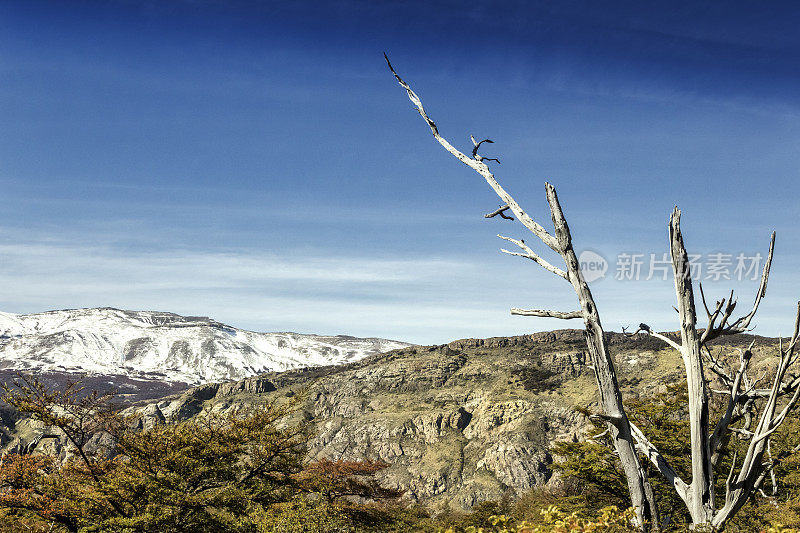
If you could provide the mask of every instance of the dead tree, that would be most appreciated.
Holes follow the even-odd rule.
[[[549,317],[563,319],[583,319],[589,356],[593,366],[600,396],[601,416],[607,423],[614,447],[624,469],[632,503],[636,510],[638,523],[645,529],[651,531],[658,529],[658,516],[655,498],[637,454],[631,426],[624,410],[613,361],[610,355],[598,312],[591,292],[581,272],[566,219],[559,203],[555,188],[549,183],[545,184],[546,196],[550,209],[554,230],[552,235],[541,225],[532,219],[497,181],[487,165],[486,161],[495,160],[483,157],[478,152],[482,144],[493,142],[487,139],[479,142],[472,138],[473,148],[470,156],[465,155],[441,136],[435,123],[429,118],[419,98],[407,83],[395,72],[387,57],[386,61],[398,82],[407,92],[409,98],[430,128],[434,137],[449,153],[481,175],[505,204],[486,216],[490,217],[510,210],[516,218],[544,244],[559,255],[565,263],[565,269],[556,267],[539,255],[523,241],[500,235],[497,236],[516,245],[521,251],[502,250],[506,253],[530,259],[546,270],[570,283],[578,298],[580,309],[566,312],[536,309],[529,310],[513,308],[511,314],[527,316]]]
[[[787,343],[780,343],[776,373],[770,388],[758,389],[758,380],[751,380],[747,372],[752,356],[752,346],[740,354],[738,369],[728,369],[711,353],[708,343],[718,337],[746,332],[765,294],[774,248],[774,232],[755,302],[747,314],[737,319],[732,319],[736,304],[733,294],[717,302],[712,312],[699,288],[709,324],[703,329],[698,329],[689,259],[680,230],[680,212],[676,207],[669,223],[670,246],[681,325],[679,343],[641,323],[638,332],[659,338],[681,353],[687,376],[691,446],[692,482],[687,484],[670,465],[668,461],[636,426],[629,421],[624,409],[615,370],[592,294],[581,272],[567,222],[553,186],[545,182],[545,188],[554,228],[553,235],[531,218],[497,181],[486,162],[498,160],[483,157],[478,152],[482,144],[493,142],[487,139],[478,142],[471,136],[473,147],[468,157],[442,137],[414,91],[394,70],[387,57],[389,68],[431,130],[434,137],[448,152],[482,176],[505,204],[484,216],[514,219],[504,213],[509,211],[546,246],[562,257],[566,269],[552,265],[521,240],[497,235],[518,247],[520,251],[501,250],[505,253],[529,259],[572,284],[581,308],[574,311],[529,310],[513,308],[511,314],[564,319],[583,319],[587,345],[600,396],[601,418],[605,420],[615,449],[624,469],[632,503],[637,513],[637,519],[643,530],[656,531],[659,527],[657,508],[651,486],[638,458],[637,451],[653,463],[685,503],[694,524],[721,528],[762,485],[769,475],[773,481],[772,468],[778,459],[770,456],[770,437],[796,406],[800,398],[800,377],[786,372],[797,360],[800,324],[800,302],[792,336]],[[726,481],[724,504],[719,508],[715,505],[714,470],[720,463],[721,452],[733,433],[749,440],[747,451],[740,461],[734,456]],[[726,386],[727,408],[712,430],[709,421],[709,381],[704,369],[704,358],[709,364],[709,369]],[[750,427],[757,417],[756,428]]]
[[[748,374],[753,344],[745,351],[740,351],[738,368],[726,368],[712,352],[708,343],[718,337],[747,332],[765,294],[774,251],[775,233],[772,234],[768,255],[753,305],[747,313],[736,319],[732,318],[737,302],[732,291],[729,296],[716,302],[712,312],[700,283],[701,298],[707,317],[707,327],[698,330],[691,270],[680,227],[680,211],[675,207],[669,223],[670,248],[680,320],[680,343],[653,331],[643,323],[638,331],[660,339],[679,352],[684,363],[687,378],[691,448],[692,481],[688,484],[679,477],[666,460],[636,427],[632,428],[639,448],[670,482],[686,505],[694,525],[705,524],[720,529],[762,485],[776,463],[770,452],[770,437],[785,420],[800,400],[800,378],[786,373],[796,361],[800,322],[800,302],[798,306],[793,333],[787,344],[780,341],[777,366],[771,386],[766,389],[757,389],[758,380],[751,380]],[[715,468],[719,466],[721,454],[732,433],[748,441],[747,450],[741,462],[734,456],[726,479],[724,500],[721,507],[716,506],[714,488]],[[717,391],[728,397],[726,409],[712,429],[710,425],[709,399],[709,377],[705,370],[705,362],[725,388]],[[755,429],[751,422],[757,418]],[[743,426],[734,426],[741,421]]]

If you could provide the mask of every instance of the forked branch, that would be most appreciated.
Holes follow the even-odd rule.
[[[528,216],[511,196],[498,183],[486,164],[482,160],[471,158],[457,149],[440,134],[435,123],[428,115],[424,108],[420,99],[407,83],[399,76],[392,66],[386,54],[384,55],[388,66],[397,81],[406,91],[409,98],[419,113],[429,126],[434,137],[445,149],[459,160],[480,174],[522,223],[527,228],[539,238],[546,245],[555,251],[560,252],[556,239],[546,231],[543,227]]]
[[[732,468],[727,480],[724,506],[714,516],[712,526],[720,527],[741,508],[750,496],[759,489],[766,477],[772,475],[772,466],[774,462],[770,450],[770,438],[786,419],[789,413],[795,409],[800,401],[800,390],[794,377],[786,381],[787,372],[796,359],[795,354],[800,326],[800,302],[798,302],[794,333],[786,346],[781,343],[778,366],[755,429],[751,431],[737,430],[750,440],[741,464],[735,472]],[[748,358],[746,352],[736,377],[744,380]],[[790,392],[792,396],[778,412],[779,399]],[[750,395],[753,391],[746,391],[741,395]],[[737,378],[736,387],[741,382]],[[736,393],[732,388],[732,395]],[[730,404],[726,416],[731,408]]]
[[[493,158],[487,158],[482,156],[477,153],[479,148],[481,144],[486,143],[491,143],[495,142],[489,139],[485,139],[479,142],[475,140],[474,136],[470,136],[472,142],[474,146],[472,153],[472,157],[477,161],[494,161],[500,164],[499,159]]]
[[[733,290],[728,298],[718,301],[714,312],[710,312],[703,291],[702,284],[700,284],[701,297],[708,316],[708,324],[703,333],[700,340],[704,344],[709,341],[724,335],[731,335],[746,332],[750,325],[766,292],[773,255],[776,235],[774,231],[771,236],[768,255],[765,263],[757,293],[752,307],[748,313],[732,322],[730,320],[737,302],[733,297]]]
[[[500,237],[521,247],[523,252],[502,251],[509,254],[524,257],[532,260],[547,270],[571,282],[580,304],[580,311],[569,312],[513,309],[512,314],[568,319],[582,318],[585,326],[587,347],[598,385],[602,415],[609,425],[608,429],[624,470],[630,493],[632,505],[636,510],[638,522],[644,530],[658,530],[658,517],[656,501],[644,470],[640,464],[620,393],[613,361],[609,353],[599,316],[590,290],[582,274],[578,260],[573,248],[569,229],[554,187],[550,183],[545,183],[546,196],[550,209],[555,235],[549,233],[523,211],[519,205],[499,184],[485,163],[489,159],[478,155],[478,149],[486,140],[478,142],[472,136],[473,149],[471,158],[458,150],[441,136],[436,125],[427,114],[419,98],[407,83],[396,73],[387,57],[386,61],[396,80],[406,91],[409,98],[430,128],[435,139],[451,154],[482,176],[505,204],[497,211],[485,216],[489,218],[509,210],[519,219],[521,223],[547,246],[561,256],[567,268],[563,270],[552,265],[532,250],[522,240]]]
[[[567,274],[564,270],[557,268],[534,252],[523,240],[519,240],[500,235],[496,235],[502,239],[511,242],[521,248],[525,253],[512,252],[501,248],[501,252],[511,255],[527,258],[532,260],[541,266],[546,270],[567,280],[569,279]]]
[[[506,215],[505,212],[511,208],[507,204],[500,207],[494,211],[484,215],[484,218],[492,218],[499,215],[501,218],[514,221],[514,217]]]

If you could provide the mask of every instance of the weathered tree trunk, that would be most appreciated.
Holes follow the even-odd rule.
[[[473,139],[474,148],[470,157],[460,151],[441,136],[436,125],[427,114],[420,99],[407,83],[394,71],[387,57],[387,63],[398,82],[407,92],[409,98],[430,128],[434,137],[448,152],[482,176],[506,205],[486,216],[490,217],[510,210],[520,222],[546,245],[561,256],[567,267],[566,271],[554,266],[537,254],[522,241],[500,236],[520,247],[524,253],[505,252],[531,259],[548,271],[569,281],[576,293],[581,307],[579,311],[568,312],[512,309],[513,314],[559,318],[563,319],[584,318],[588,351],[593,364],[600,394],[602,415],[607,421],[614,445],[624,469],[632,503],[635,508],[638,522],[645,531],[658,531],[658,514],[654,495],[637,455],[630,424],[625,414],[613,362],[609,354],[599,316],[591,292],[582,275],[578,261],[572,246],[571,235],[553,186],[546,182],[546,193],[554,225],[555,236],[550,234],[527,214],[497,181],[485,162],[491,160],[478,154],[478,149],[486,140],[478,142]]]
[[[607,422],[614,447],[621,462],[625,473],[632,504],[636,510],[639,521],[648,530],[657,531],[659,524],[657,507],[653,491],[637,455],[629,421],[625,412],[613,360],[610,355],[598,312],[591,291],[582,274],[578,260],[573,248],[570,231],[553,186],[547,182],[546,193],[561,254],[567,266],[568,278],[579,299],[581,312],[585,327],[585,335],[588,351],[594,370],[600,398],[601,410]]]
[[[772,387],[761,391],[746,377],[751,352],[742,353],[738,372],[727,371],[707,348],[707,342],[721,336],[746,332],[765,294],[775,241],[774,232],[757,296],[749,313],[735,320],[731,318],[736,305],[733,294],[717,302],[715,310],[711,311],[700,288],[709,323],[704,330],[698,331],[690,265],[680,229],[680,211],[675,207],[669,223],[670,246],[681,325],[681,343],[652,330],[643,323],[638,330],[662,340],[681,354],[687,377],[691,447],[692,479],[690,485],[683,481],[666,459],[647,438],[626,416],[612,358],[609,354],[598,312],[590,290],[582,275],[567,223],[553,186],[545,184],[554,227],[554,236],[530,217],[496,180],[486,163],[495,159],[483,158],[477,151],[486,140],[478,142],[474,139],[471,157],[461,152],[441,136],[411,87],[397,75],[387,59],[390,69],[432,131],[434,137],[448,152],[482,176],[505,204],[485,217],[513,218],[503,213],[510,210],[528,230],[563,259],[567,269],[557,268],[532,250],[524,241],[497,235],[519,247],[521,252],[501,251],[532,260],[546,270],[566,280],[572,285],[580,304],[579,311],[559,311],[512,308],[511,314],[566,319],[583,318],[589,356],[594,368],[600,398],[601,416],[607,423],[615,449],[624,469],[633,505],[636,509],[638,522],[644,530],[657,531],[659,526],[657,508],[653,492],[637,455],[637,451],[649,459],[685,503],[695,526],[722,527],[760,486],[775,464],[774,458],[765,459],[770,436],[800,401],[800,377],[791,376],[785,381],[787,370],[799,357],[795,350],[800,343],[800,302],[798,307],[793,336],[788,344],[780,347],[780,361]],[[715,507],[714,472],[723,446],[734,430],[750,437],[748,450],[739,468],[735,457],[726,481],[725,505],[718,512]],[[728,408],[710,432],[708,391],[703,360],[704,354],[710,361],[710,368],[729,390]],[[758,426],[753,433],[748,428],[731,428],[732,423],[746,415],[751,416],[756,404],[766,398]],[[776,415],[778,399],[791,394],[790,399]],[[799,446],[787,453],[800,452]]]
[[[689,259],[685,249],[680,228],[680,211],[675,207],[670,220],[670,233],[671,253],[678,303],[677,307],[681,318],[681,352],[687,377],[691,447],[692,478],[688,495],[688,505],[693,524],[709,524],[712,520],[714,509],[713,473],[711,465],[708,394],[704,372],[701,350],[700,337],[696,328],[697,322]]]

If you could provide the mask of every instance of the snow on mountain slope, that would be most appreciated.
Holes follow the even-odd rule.
[[[110,308],[64,310],[22,315],[0,312],[0,369],[82,372],[146,377],[194,383],[242,379],[265,371],[278,371],[301,367],[338,364],[357,360],[370,355],[408,346],[402,342],[373,338],[357,338],[346,336],[324,336],[289,333],[259,333],[238,329],[204,317],[182,316],[166,312],[128,311]]]

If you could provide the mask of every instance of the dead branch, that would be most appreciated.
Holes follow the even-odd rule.
[[[771,235],[768,256],[762,274],[759,286],[752,308],[747,314],[728,324],[737,302],[733,298],[733,290],[727,299],[723,299],[718,302],[716,311],[710,314],[708,324],[701,337],[701,342],[705,343],[718,337],[746,332],[759,307],[761,301],[766,294],[767,285],[773,256],[776,235],[774,231]],[[715,319],[723,313],[719,325],[715,325]],[[725,305],[724,313],[720,308]],[[705,306],[705,298],[703,294],[703,301]]]
[[[477,161],[494,161],[500,164],[499,159],[493,158],[487,158],[480,155],[477,152],[481,144],[486,143],[493,143],[493,141],[489,139],[485,139],[479,142],[476,141],[474,136],[471,135],[470,138],[473,143],[474,147],[472,151],[472,157]]]
[[[583,318],[583,315],[581,311],[565,312],[546,310],[542,310],[532,309],[528,310],[517,308],[511,308],[511,315],[546,317],[562,319],[574,319]]]
[[[632,434],[636,440],[637,449],[648,458],[664,477],[673,487],[684,502],[688,501],[688,486],[677,474],[667,460],[647,438],[635,424],[630,423]]]
[[[523,254],[502,249],[500,250],[504,253],[527,258],[532,260],[541,266],[546,270],[568,280],[569,278],[567,272],[554,266],[534,252],[531,248],[526,245],[523,240],[519,240],[500,235],[496,235],[502,239],[511,242],[521,248],[525,253]]]
[[[511,216],[505,215],[505,211],[510,209],[507,203],[506,205],[500,207],[494,211],[490,213],[485,214],[483,218],[492,218],[498,215],[503,219],[512,220],[516,220]]]
[[[436,125],[427,114],[420,99],[407,83],[394,70],[386,54],[384,55],[388,66],[397,81],[406,91],[409,98],[430,128],[434,137],[449,153],[481,175],[517,217],[521,223],[539,238],[546,245],[555,251],[560,252],[557,241],[541,225],[534,221],[526,214],[512,197],[501,187],[492,174],[485,163],[478,161],[467,156],[455,148],[445,139],[441,136]]]
[[[624,409],[612,358],[609,354],[600,319],[590,290],[581,272],[577,257],[574,251],[568,225],[554,187],[548,183],[544,185],[553,223],[555,236],[549,233],[522,210],[515,200],[499,184],[485,163],[486,158],[478,155],[477,150],[484,141],[478,142],[472,136],[473,148],[473,157],[468,157],[441,136],[436,125],[427,114],[420,99],[407,83],[398,75],[384,53],[388,66],[397,81],[406,91],[409,98],[428,125],[434,137],[449,153],[481,175],[522,224],[542,241],[547,246],[561,256],[566,266],[565,270],[558,269],[541,258],[520,241],[504,238],[523,248],[525,254],[504,252],[529,258],[547,270],[570,281],[580,303],[580,313],[563,313],[535,310],[536,316],[583,318],[585,327],[588,353],[595,372],[603,415],[608,419],[611,438],[624,469],[633,506],[637,513],[637,520],[643,529],[658,529],[657,505],[653,493],[637,455],[634,442]]]
[[[664,342],[681,353],[682,349],[680,345],[671,339],[659,333],[654,331],[647,325],[641,322],[638,328],[632,335],[636,336],[635,335],[641,332],[643,332]]]

